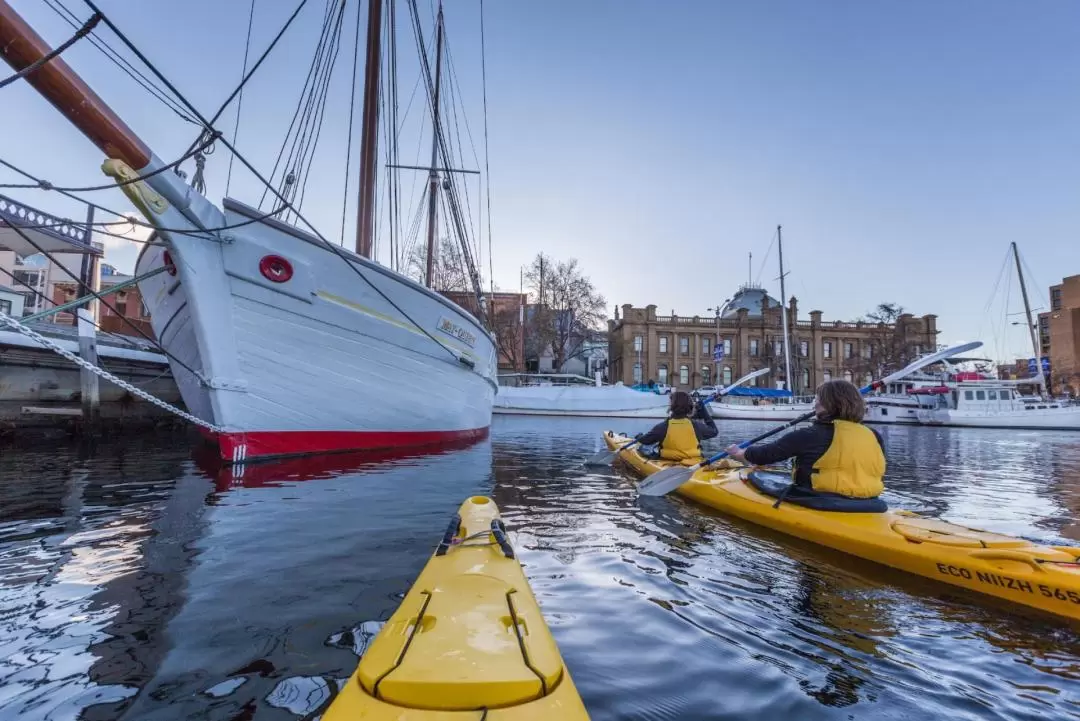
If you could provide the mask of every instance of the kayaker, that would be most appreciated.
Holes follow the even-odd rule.
[[[771,443],[741,449],[735,444],[726,449],[731,457],[752,465],[771,465],[790,458],[794,459],[793,484],[802,489],[841,495],[852,498],[875,498],[884,490],[883,479],[886,468],[883,440],[878,433],[862,424],[866,405],[856,386],[845,380],[831,380],[818,389],[815,408],[816,419],[811,426],[796,430]]]
[[[646,433],[638,435],[634,438],[643,445],[659,444],[659,457],[667,460],[680,461],[691,459],[701,460],[702,456],[700,441],[712,438],[718,435],[718,429],[710,413],[702,401],[695,402],[686,391],[676,391],[671,394],[669,412],[670,418],[658,424]]]

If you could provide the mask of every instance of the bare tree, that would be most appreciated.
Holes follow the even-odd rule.
[[[442,292],[467,292],[472,289],[460,248],[454,240],[443,236],[436,245],[436,255],[433,268],[432,289]],[[409,255],[405,275],[421,283],[425,281],[427,258],[426,245],[415,245]]]
[[[844,365],[845,369],[850,370],[856,378],[861,378],[867,374],[878,377],[903,367],[912,360],[906,330],[899,321],[905,313],[904,308],[897,303],[881,303],[856,321],[868,326],[868,342],[863,352],[845,360]]]
[[[570,359],[582,354],[586,342],[598,337],[599,329],[605,318],[606,302],[580,268],[577,260],[555,261],[542,253],[537,255],[525,275],[535,306],[528,320],[527,336],[530,341],[530,354],[538,354],[544,348],[550,347],[555,367],[560,368]]]
[[[497,349],[501,357],[516,371],[524,368],[525,355],[524,336],[525,330],[524,309],[520,307],[504,307],[496,310],[491,317],[491,330],[496,340]]]

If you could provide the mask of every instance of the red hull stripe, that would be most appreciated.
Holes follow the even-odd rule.
[[[256,458],[305,455],[365,450],[429,447],[466,441],[480,440],[488,435],[489,427],[457,431],[376,431],[364,432],[342,431],[266,431],[208,434],[218,444],[221,458],[227,462],[240,462]]]

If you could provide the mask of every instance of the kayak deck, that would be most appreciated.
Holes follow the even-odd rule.
[[[1080,620],[1080,548],[1041,545],[1019,538],[965,527],[905,511],[889,511],[878,513],[849,513],[814,510],[784,502],[775,509],[776,499],[757,491],[746,480],[753,469],[722,462],[715,467],[702,468],[675,492],[712,508],[795,537],[882,564],[1076,620]],[[667,461],[647,459],[633,449],[622,451],[618,456],[639,474],[648,475],[672,464]],[[612,451],[631,439],[607,432],[604,438]]]
[[[424,721],[579,719],[589,718],[506,536],[495,502],[479,495],[465,500],[435,552],[394,614],[373,641],[353,674],[324,717],[325,721],[352,721],[356,719]]]

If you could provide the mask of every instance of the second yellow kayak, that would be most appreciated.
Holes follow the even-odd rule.
[[[1075,620],[1080,620],[1080,548],[1039,545],[1023,539],[964,527],[904,511],[857,513],[815,510],[784,501],[776,508],[776,497],[760,492],[757,487],[779,486],[774,473],[722,462],[714,466],[701,469],[675,492],[720,511],[792,536],[892,567]],[[648,459],[635,449],[620,451],[619,458],[644,477],[672,465],[670,461]],[[632,439],[608,432],[604,436],[609,449],[615,450]]]
[[[465,500],[432,557],[396,611],[366,650],[355,672],[325,714],[324,721],[544,721],[552,720],[587,721],[588,715],[505,534],[496,504],[489,498],[478,496]]]

